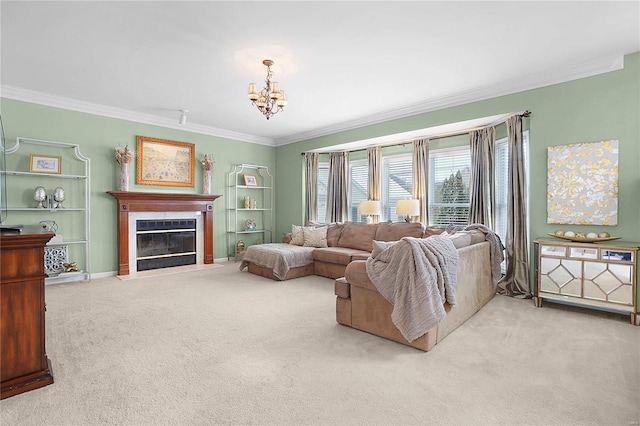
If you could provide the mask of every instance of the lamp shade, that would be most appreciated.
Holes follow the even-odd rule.
[[[402,200],[398,200],[396,206],[396,214],[400,215],[413,216],[418,216],[420,213],[420,204],[418,199],[406,199]]]
[[[360,201],[360,213],[364,215],[380,215],[381,211],[380,205],[380,201],[372,200]]]

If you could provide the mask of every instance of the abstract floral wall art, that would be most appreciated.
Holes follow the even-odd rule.
[[[547,214],[547,223],[554,224],[617,225],[618,215],[618,140],[608,140],[604,141],[548,147]]]

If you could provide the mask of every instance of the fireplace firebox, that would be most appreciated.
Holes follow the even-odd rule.
[[[137,258],[136,256],[137,270],[140,271],[186,265],[196,264],[196,219],[168,219],[166,220],[136,220]]]

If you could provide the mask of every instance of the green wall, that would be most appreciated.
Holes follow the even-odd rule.
[[[213,193],[224,195],[215,204],[215,258],[223,258],[227,256],[225,228],[226,175],[237,162],[268,165],[275,177],[275,240],[290,229],[291,223],[300,224],[303,219],[304,190],[303,185],[303,151],[487,116],[529,109],[533,115],[523,123],[530,131],[530,220],[531,240],[553,231],[558,226],[546,224],[546,153],[549,146],[614,139],[620,140],[619,189],[619,224],[605,230],[628,241],[640,241],[640,52],[625,56],[624,69],[582,79],[364,127],[274,148],[179,130],[115,119],[1,98],[0,105],[7,139],[11,144],[18,136],[80,144],[82,153],[91,159],[92,175],[92,265],[94,273],[115,271],[117,266],[115,200],[105,192],[118,188],[118,166],[114,158],[114,147],[128,145],[135,148],[135,135],[141,135],[195,143],[197,159],[205,153],[213,153],[216,159],[213,181]],[[196,166],[195,188],[177,188],[133,185],[131,190],[167,192],[199,192],[201,188],[202,170]],[[571,226],[589,231],[601,227]]]
[[[119,189],[119,167],[114,156],[114,147],[127,145],[135,151],[137,135],[194,143],[196,147],[196,161],[207,152],[213,154],[216,160],[212,181],[212,193],[222,195],[214,204],[214,258],[223,258],[227,257],[226,228],[226,180],[233,164],[244,163],[266,165],[273,171],[275,164],[275,151],[273,147],[249,143],[184,131],[72,111],[2,98],[0,105],[7,146],[13,146],[17,137],[22,137],[79,144],[81,153],[91,159],[91,253],[93,273],[117,271],[117,235],[116,200],[105,192]],[[202,167],[196,162],[195,186],[190,188],[135,185],[135,159],[132,166],[130,191],[198,193],[202,191]],[[28,219],[20,217],[19,212],[9,212],[7,223],[26,223]],[[17,197],[23,198],[24,188],[9,188],[8,198]],[[58,230],[64,236],[64,229]]]
[[[640,242],[640,51],[624,57],[624,69],[582,79],[454,107],[302,141],[276,148],[276,160],[279,167],[276,177],[276,206],[288,206],[277,216],[276,227],[278,234],[289,230],[292,223],[299,224],[303,219],[303,157],[299,154],[303,151],[472,119],[528,109],[533,113],[530,118],[524,120],[524,127],[530,129],[530,201],[530,241],[557,229],[558,225],[546,224],[546,201],[547,147],[552,146],[615,139],[620,140],[619,169],[619,221],[616,227],[573,226],[569,228],[587,232],[594,230],[605,230],[628,241]]]

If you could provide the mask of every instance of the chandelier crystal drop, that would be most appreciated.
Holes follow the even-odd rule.
[[[267,68],[267,76],[265,82],[265,87],[260,91],[257,90],[257,86],[254,82],[249,84],[248,97],[252,104],[257,107],[260,112],[269,120],[270,117],[282,111],[287,102],[285,92],[279,88],[279,83],[270,81],[273,75],[273,73],[270,68],[274,63],[271,59],[266,59],[262,62]]]

